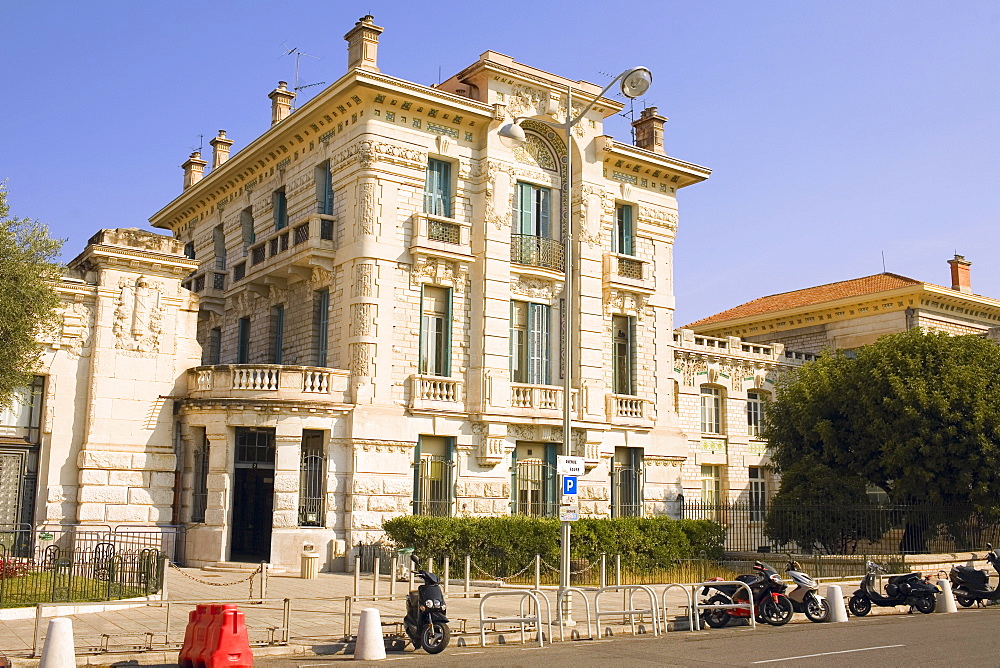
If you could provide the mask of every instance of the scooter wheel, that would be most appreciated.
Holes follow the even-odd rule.
[[[856,595],[855,595],[850,598],[848,605],[851,614],[860,617],[867,615],[871,610],[871,602],[868,598]]]
[[[768,624],[774,626],[780,626],[789,622],[792,618],[794,614],[794,607],[790,600],[785,596],[779,596],[776,598],[767,598],[760,604],[760,617]]]
[[[805,601],[804,610],[805,616],[812,622],[821,623],[827,621],[831,612],[829,604],[825,599],[817,596],[811,596]]]
[[[955,589],[954,594],[957,602],[960,605],[967,608],[973,606],[977,600],[970,596],[964,589]]]
[[[423,627],[420,634],[420,643],[424,650],[429,654],[435,654],[439,653],[445,649],[449,643],[450,639],[450,630],[447,624],[442,623],[432,625],[428,624]]]
[[[934,612],[936,605],[936,600],[934,594],[926,594],[915,599],[915,606],[920,613],[927,614]]]
[[[723,628],[728,624],[732,616],[727,609],[713,609],[702,612],[702,618],[703,622],[712,628]],[[705,603],[712,604],[728,604],[732,601],[722,596],[714,596]]]

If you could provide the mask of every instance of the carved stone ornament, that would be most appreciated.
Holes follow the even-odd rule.
[[[359,217],[360,233],[366,235],[371,235],[375,233],[376,208],[376,183],[372,181],[361,183],[361,188],[359,210]]]
[[[515,183],[513,168],[509,165],[495,161],[487,160],[486,165],[486,223],[494,226],[498,231],[511,224],[511,216],[510,201]]]
[[[407,147],[367,139],[363,139],[343,149],[331,157],[332,171],[336,173],[358,162],[363,169],[371,169],[378,162],[386,162],[393,164],[423,169],[426,165],[427,159],[427,154]]]
[[[350,344],[350,370],[353,375],[359,377],[369,377],[374,375],[374,363],[376,344],[364,342]]]
[[[665,228],[672,232],[676,232],[678,221],[678,212],[665,209],[645,206],[639,206],[637,219],[640,224],[646,224]]]
[[[356,303],[351,305],[351,319],[349,324],[350,336],[355,337],[372,336],[375,328],[375,319],[377,312],[377,305],[368,303]]]
[[[127,354],[138,356],[149,357],[158,352],[162,333],[163,308],[161,303],[162,285],[157,283],[151,283],[144,275],[133,281],[124,278],[119,284],[120,292],[116,301],[115,317],[113,329],[116,339],[116,348]]]
[[[520,424],[510,424],[508,427],[508,434],[512,437],[518,440],[531,441],[536,441],[536,431],[534,425]]]
[[[511,117],[541,115],[547,111],[549,97],[549,93],[517,83],[507,96],[507,111]]]
[[[518,275],[512,281],[510,285],[510,290],[512,295],[526,297],[535,300],[546,301],[550,302],[563,292],[563,283],[551,281],[531,276]]]
[[[354,297],[374,297],[378,295],[374,294],[376,290],[375,283],[376,264],[368,263],[355,264],[354,281]]]
[[[605,296],[605,310],[608,315],[616,314],[636,316],[640,321],[646,316],[651,314],[647,308],[648,299],[646,295],[639,293],[635,293],[623,290],[608,290]]]
[[[423,284],[430,284],[445,287],[451,287],[458,293],[464,292],[468,278],[468,266],[462,263],[450,261],[435,257],[414,253],[415,260],[410,272],[410,282],[413,287],[417,287]]]
[[[237,295],[234,300],[234,305],[235,309],[240,316],[249,315],[254,310],[255,306],[256,297],[252,295],[246,289]]]
[[[332,279],[332,275],[330,271],[321,267],[313,267],[312,270],[309,281],[310,285],[310,290],[316,290],[331,284]]]
[[[183,242],[178,239],[157,234],[136,228],[119,228],[115,229],[102,229],[88,240],[88,244],[98,244],[123,246],[156,252],[169,253],[180,255],[183,251]]]
[[[558,165],[552,150],[541,138],[534,134],[527,134],[525,144],[514,149],[514,155],[516,160],[520,163],[538,167],[547,171],[554,172],[558,172]]]

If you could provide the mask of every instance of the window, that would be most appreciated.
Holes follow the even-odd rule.
[[[252,207],[245,207],[240,213],[240,221],[243,247],[244,249],[256,242],[254,227],[254,219],[252,211]]]
[[[415,451],[413,514],[443,517],[451,516],[452,496],[451,472],[453,467],[453,439],[428,436],[420,436]]]
[[[701,402],[701,432],[706,433],[718,434],[722,433],[721,424],[721,413],[722,393],[720,388],[708,386],[702,386],[700,398]]]
[[[220,270],[225,270],[226,266],[227,256],[225,238],[222,224],[213,228],[213,246],[215,257],[215,269]]]
[[[35,376],[31,385],[16,390],[11,394],[9,406],[0,409],[0,495],[0,527],[21,524],[33,524],[37,489],[42,399],[45,380],[43,376]],[[9,553],[15,556],[29,556],[18,552],[18,545],[8,545]]]
[[[270,319],[270,353],[271,363],[276,364],[283,364],[283,344],[285,309],[283,305],[277,305],[271,308]]]
[[[445,376],[450,375],[451,338],[451,289],[428,286],[423,286],[421,297],[421,312],[419,373],[428,375]]]
[[[613,241],[613,246],[614,252],[630,256],[634,255],[633,207],[631,205],[619,204],[616,208],[616,223],[614,228]]]
[[[520,182],[517,185],[517,194],[514,212],[514,230],[516,234],[549,238],[551,233],[550,222],[550,189],[526,183]]]
[[[327,367],[328,343],[329,305],[329,289],[322,289],[314,292],[313,300],[314,306],[313,331],[313,347],[316,366]]]
[[[451,185],[451,163],[436,159],[429,159],[426,176],[424,195],[424,212],[430,214],[445,217],[452,218]]]
[[[330,161],[325,161],[315,168],[316,195],[317,201],[317,212],[320,214],[329,215],[333,215],[334,197],[330,167]]]
[[[642,448],[622,447],[616,447],[612,466],[611,505],[612,517],[641,517],[643,513],[643,452]]]
[[[209,330],[208,338],[202,352],[202,358],[201,363],[204,365],[217,365],[221,363],[220,359],[221,353],[221,327],[216,327]]]
[[[247,364],[249,360],[250,328],[250,317],[245,317],[238,320],[237,345],[237,355],[236,364]]]
[[[761,467],[749,467],[749,494],[750,520],[756,522],[764,521],[766,512],[766,503],[767,499],[766,490],[766,483],[764,477],[763,471]]]
[[[300,455],[299,512],[299,526],[321,527],[325,525],[325,506],[324,499],[325,495],[324,486],[326,461],[323,449],[323,432],[316,430],[303,430]]]
[[[764,410],[765,397],[763,393],[753,391],[747,392],[747,406],[746,404],[748,435],[755,438],[760,436],[761,432]]]
[[[204,427],[194,428],[194,445],[192,470],[193,474],[192,487],[192,506],[190,522],[195,523],[204,523],[207,505],[209,461],[209,444]]]
[[[613,392],[617,395],[635,395],[634,373],[635,361],[633,346],[635,325],[635,319],[628,316],[614,315],[612,321]]]
[[[701,500],[703,504],[716,505],[721,503],[721,466],[717,465],[701,465]]]
[[[539,517],[555,516],[558,505],[558,476],[556,472],[557,460],[556,455],[558,444],[520,443],[513,452],[512,494],[516,514]]]
[[[549,384],[550,370],[550,348],[549,333],[550,309],[548,305],[511,301],[511,312],[510,353],[511,357],[510,369],[512,382],[545,385]]]
[[[183,253],[185,257],[192,260],[196,259],[195,250],[193,240],[184,244]]]
[[[282,188],[273,192],[272,199],[274,214],[274,224],[275,230],[279,230],[285,228],[288,224],[286,191]]]

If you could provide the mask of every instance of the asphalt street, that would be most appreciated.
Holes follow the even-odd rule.
[[[866,667],[921,666],[1000,666],[1000,605],[981,609],[961,609],[956,614],[904,614],[857,618],[841,624],[814,624],[797,619],[785,627],[736,627],[691,633],[674,632],[662,637],[619,637],[606,640],[557,643],[544,647],[515,645],[459,648],[453,645],[440,655],[431,656],[408,647],[404,652],[390,652],[386,662],[370,663],[352,662],[357,665],[454,666],[543,666],[547,668],[593,666],[745,666],[749,667],[836,666]],[[353,659],[349,656],[301,658],[259,658],[256,665],[269,668],[320,668]]]

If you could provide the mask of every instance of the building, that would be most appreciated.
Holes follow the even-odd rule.
[[[918,327],[932,331],[943,331],[954,335],[987,333],[990,328],[1000,326],[1000,300],[972,293],[970,263],[960,254],[947,262],[951,269],[951,288],[933,284],[890,273],[878,274],[759,298],[687,325],[698,334],[716,337],[738,336],[749,342],[779,342],[798,350],[817,354],[826,348],[852,349],[871,343],[881,336]]]
[[[662,144],[664,118],[648,108],[636,122],[637,146],[605,136],[602,123],[622,106],[602,98],[576,127],[571,148],[545,121],[561,121],[571,88],[575,107],[593,101],[601,87],[544,72],[492,51],[437,87],[414,84],[379,72],[377,53],[382,28],[365,16],[348,33],[348,72],[310,101],[293,110],[294,93],[282,82],[270,94],[272,127],[237,153],[223,131],[212,140],[212,169],[196,152],[184,164],[184,191],[149,220],[178,240],[198,267],[183,283],[198,298],[197,335],[203,357],[183,373],[173,397],[181,490],[174,511],[187,530],[187,562],[196,565],[235,560],[296,564],[304,543],[317,546],[330,566],[353,545],[376,538],[385,519],[400,514],[553,515],[559,502],[554,460],[563,440],[561,323],[568,320],[579,345],[574,371],[572,452],[586,460],[580,512],[593,516],[663,513],[680,492],[689,442],[679,422],[674,371],[672,257],[679,189],[707,179],[709,170],[667,155]],[[574,253],[578,311],[568,315],[562,308],[564,253]],[[512,151],[499,143],[497,128],[523,116],[527,146]],[[576,243],[568,245],[565,233],[570,207],[580,222]],[[566,152],[573,151],[574,189],[567,193]]]

